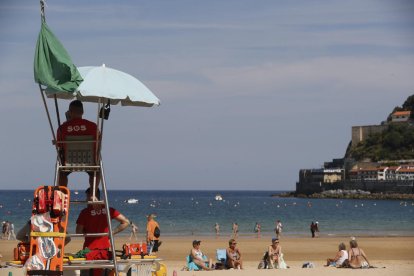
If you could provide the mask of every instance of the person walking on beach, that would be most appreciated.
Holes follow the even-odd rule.
[[[254,228],[254,230],[257,234],[257,238],[260,238],[261,234],[261,226],[257,221]]]
[[[133,236],[137,242],[138,238],[138,236],[137,238],[139,228],[137,228],[139,227],[132,222],[131,223],[131,233],[129,239],[131,242]]]
[[[280,238],[282,231],[283,226],[280,220],[277,220],[276,222],[275,229],[275,233],[277,238],[280,239]]]
[[[7,239],[9,235],[9,233],[10,225],[8,221],[3,221],[2,228],[2,239]]]
[[[232,226],[232,238],[236,239],[238,235],[238,225],[235,221]]]
[[[15,228],[13,223],[11,221],[10,223],[9,232],[8,236],[8,240],[13,239],[11,240],[16,240]]]
[[[310,227],[311,234],[312,238],[315,238],[316,227],[316,223],[312,221]]]
[[[220,234],[220,227],[218,223],[216,222],[214,226],[216,236],[216,240],[219,236]]]
[[[318,237],[319,236],[318,232],[319,234],[319,224],[317,220],[315,223],[315,237]]]
[[[156,215],[154,214],[149,214],[147,217],[147,232],[146,236],[147,244],[151,244],[151,248],[150,253],[154,253],[158,252],[158,249],[160,245],[159,236],[159,224],[155,220]]]

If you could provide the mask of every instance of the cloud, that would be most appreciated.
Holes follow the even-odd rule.
[[[275,62],[243,67],[213,68],[204,71],[204,75],[216,86],[233,93],[248,94],[272,93],[278,91],[285,93],[305,94],[310,92],[317,94],[319,88],[333,92],[358,93],[363,91],[365,95],[371,96],[375,93],[384,93],[394,91],[404,92],[411,89],[414,85],[414,79],[410,77],[414,64],[414,56],[403,56],[392,58],[361,58],[339,57],[324,57],[294,62],[279,63]]]

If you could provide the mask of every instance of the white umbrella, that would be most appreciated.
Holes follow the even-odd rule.
[[[101,98],[101,102],[107,102],[108,99],[113,104],[118,104],[120,101],[123,106],[148,106],[160,105],[160,101],[144,84],[134,77],[121,71],[107,67],[103,64],[102,66],[91,66],[79,67],[77,68],[83,78],[83,82],[79,86],[74,93],[58,91],[47,88],[46,93],[48,97],[53,97],[55,94],[58,98],[69,99],[76,98],[82,101],[91,102],[98,102]]]

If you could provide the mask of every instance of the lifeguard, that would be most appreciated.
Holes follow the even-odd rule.
[[[57,131],[57,136],[58,146],[60,150],[61,156],[62,164],[65,164],[65,143],[67,136],[86,136],[93,137],[93,140],[97,141],[97,126],[95,123],[82,118],[84,111],[82,102],[78,100],[73,100],[69,106],[69,110],[65,113],[67,121],[60,126]],[[58,182],[60,186],[67,186],[68,182],[68,176],[72,171],[65,171],[59,173],[59,180]],[[100,174],[92,171],[86,171],[89,175],[89,180],[90,188],[93,189],[94,175],[96,175],[96,190],[98,186],[100,181]],[[96,148],[96,141],[95,146]]]

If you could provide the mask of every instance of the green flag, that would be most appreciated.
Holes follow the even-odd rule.
[[[73,64],[69,55],[63,46],[48,27],[44,20],[42,20],[41,30],[38,37],[34,61],[34,77],[36,82],[58,91],[74,92],[83,80],[75,65]]]

